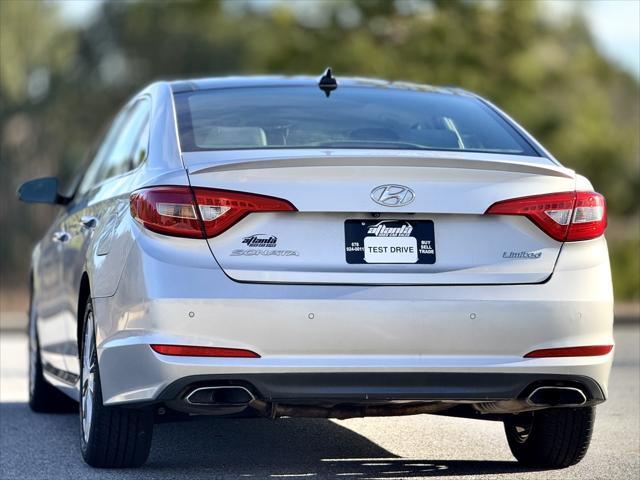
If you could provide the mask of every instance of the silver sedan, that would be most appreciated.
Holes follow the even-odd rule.
[[[480,97],[461,90],[365,79],[335,78],[329,70],[321,77],[237,77],[154,83],[135,95],[114,119],[92,161],[67,191],[60,191],[55,177],[27,181],[18,192],[23,201],[60,204],[60,212],[32,253],[30,327],[30,405],[34,411],[63,411],[80,405],[82,455],[94,467],[142,466],[149,453],[154,422],[159,416],[185,418],[195,415],[344,418],[432,413],[503,421],[511,450],[519,462],[538,468],[562,468],[580,461],[589,445],[596,405],[604,401],[613,356],[611,279],[605,237],[606,205],[587,179],[564,167],[505,113]]]

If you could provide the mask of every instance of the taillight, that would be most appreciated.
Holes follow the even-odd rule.
[[[195,201],[193,193],[189,187],[154,187],[137,191],[131,194],[130,201],[130,208],[132,216],[146,228],[157,233],[176,236],[196,238],[203,238],[202,226],[197,214]]]
[[[262,212],[297,211],[294,206],[286,200],[256,194],[201,188],[193,188],[197,204],[201,213],[205,231],[207,237],[213,237],[222,233],[250,213]]]
[[[552,238],[559,241],[575,241],[593,239],[603,234],[607,226],[605,198],[600,194],[593,192],[564,192],[517,198],[498,202],[492,205],[486,212],[487,214],[510,215],[521,215],[527,217]]]
[[[285,200],[257,194],[204,188],[192,188],[187,186],[167,187],[144,188],[135,192],[130,196],[130,207],[132,216],[149,230],[168,235],[195,238],[209,238],[219,235],[250,213],[259,212],[296,211],[295,207]]]
[[[576,201],[568,234],[566,240],[571,241],[585,240],[597,237],[603,234],[607,226],[606,207],[605,197],[600,194],[592,192],[576,192]]]

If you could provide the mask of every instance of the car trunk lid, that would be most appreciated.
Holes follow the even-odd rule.
[[[215,259],[228,276],[237,281],[278,283],[419,285],[536,283],[544,281],[551,275],[562,243],[551,238],[524,216],[484,215],[489,206],[504,199],[562,191],[573,191],[576,185],[573,172],[536,157],[447,152],[296,150],[272,152],[258,151],[206,152],[184,153],[192,186],[247,192],[285,199],[296,207],[296,212],[268,212],[251,214],[208,242]],[[382,196],[397,197],[395,188],[403,189],[401,205],[391,206],[375,202]]]

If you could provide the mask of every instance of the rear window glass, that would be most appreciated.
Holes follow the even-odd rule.
[[[216,89],[175,94],[179,130],[182,151],[253,149],[318,148],[404,149],[470,151],[539,156],[515,129],[483,103],[475,98],[452,94],[407,90],[364,87],[339,87],[327,98],[319,88],[306,86],[284,86],[280,87],[249,87]]]

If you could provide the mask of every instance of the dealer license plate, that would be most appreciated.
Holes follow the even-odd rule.
[[[352,264],[434,264],[436,259],[435,251],[434,223],[430,220],[349,220],[345,221],[345,251],[347,263]]]

